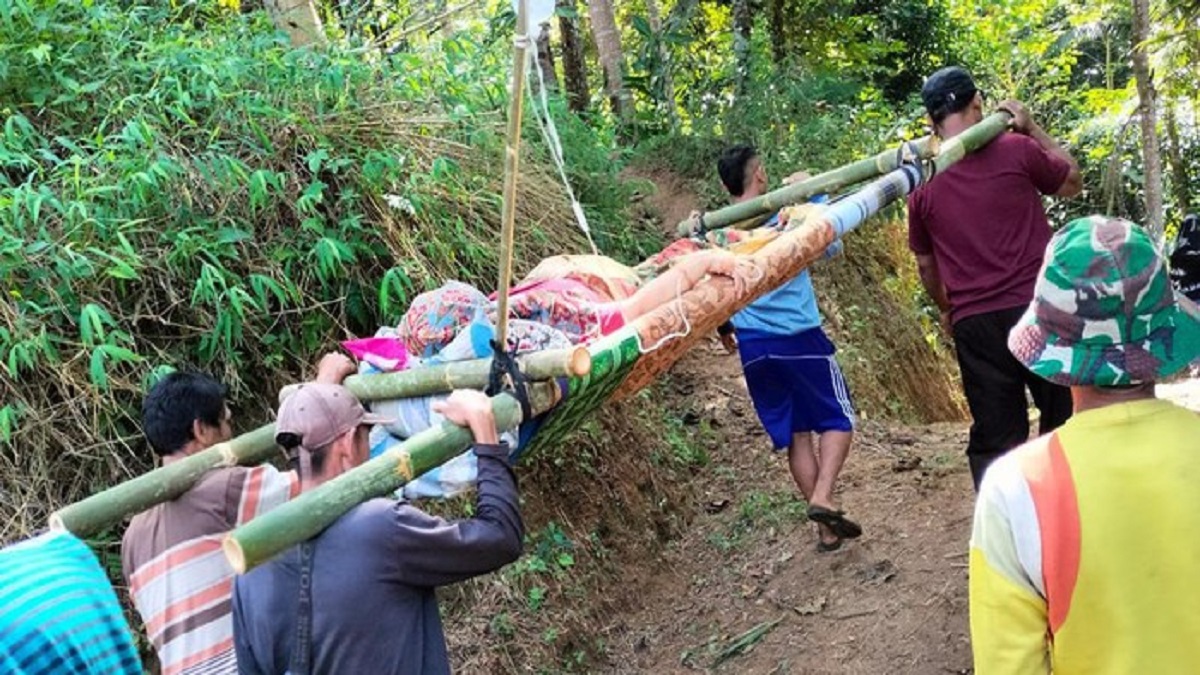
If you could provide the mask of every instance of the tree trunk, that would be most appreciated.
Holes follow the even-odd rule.
[[[658,0],[646,0],[648,22],[658,44],[657,52],[659,65],[654,76],[660,78],[662,102],[665,106],[671,128],[675,128],[677,124],[677,114],[673,78],[671,72],[670,56],[664,40],[660,9]]]
[[[773,62],[779,64],[783,62],[787,54],[787,50],[785,24],[786,20],[785,9],[785,0],[770,0],[770,33]]]
[[[1168,156],[1172,172],[1172,186],[1175,194],[1176,212],[1183,216],[1191,212],[1190,195],[1190,181],[1181,146],[1174,106],[1169,103],[1165,108],[1165,120],[1168,138]]]
[[[1136,46],[1133,55],[1133,66],[1139,98],[1140,120],[1144,161],[1144,181],[1146,215],[1144,224],[1155,239],[1161,238],[1163,231],[1163,191],[1161,158],[1156,130],[1156,114],[1157,96],[1152,78],[1146,47],[1150,28],[1149,0],[1134,0],[1133,25],[1133,40]]]
[[[586,66],[583,55],[582,42],[579,36],[575,17],[560,14],[558,18],[560,35],[562,44],[562,57],[564,73],[564,87],[567,92],[568,106],[573,112],[581,113],[587,110],[590,97],[588,87]],[[576,0],[556,0],[556,6],[561,10],[565,9],[574,12],[578,6]]]
[[[605,90],[615,115],[622,120],[628,119],[633,111],[629,92],[623,81],[623,53],[619,31],[616,25],[615,16],[611,0],[587,0],[592,32],[605,80]]]
[[[287,33],[293,46],[298,47],[324,43],[325,39],[322,24],[316,6],[312,0],[265,0],[264,4],[276,28]]]
[[[753,17],[749,0],[733,0],[734,45],[733,43],[735,59],[735,90],[738,97],[743,96],[746,92],[750,76],[751,37],[753,22]]]
[[[555,92],[559,90],[553,53],[550,42],[550,25],[547,21],[540,25],[540,31],[536,40],[537,56],[537,64],[545,83],[546,89],[550,92]],[[539,89],[541,81],[535,78],[532,83],[535,94]]]

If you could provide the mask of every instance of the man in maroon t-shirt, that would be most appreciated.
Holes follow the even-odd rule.
[[[976,489],[990,462],[1028,439],[1029,426],[1025,391],[1027,387],[1040,413],[1040,434],[1055,429],[1071,415],[1070,391],[1032,375],[1007,350],[1007,335],[1033,297],[1033,289],[1051,233],[1042,201],[1042,195],[1075,196],[1083,189],[1077,162],[1034,122],[1022,103],[1008,100],[999,106],[1012,114],[1012,133],[1006,133],[961,160],[909,197],[909,246],[916,256],[923,285],[941,311],[942,324],[953,335],[964,388],[973,419],[967,452]],[[935,133],[942,139],[950,139],[983,119],[982,96],[968,72],[952,66],[931,74],[921,92]]]

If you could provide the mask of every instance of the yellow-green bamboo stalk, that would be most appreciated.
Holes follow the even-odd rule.
[[[502,199],[502,224],[497,291],[498,318],[496,332],[496,338],[501,347],[506,347],[508,320],[508,305],[509,285],[512,275],[514,251],[516,198],[519,175],[520,137],[523,108],[526,67],[526,53],[529,46],[527,0],[518,0],[513,55],[513,72],[511,81],[506,142],[504,185]]]
[[[707,229],[730,227],[741,229],[752,229],[762,224],[764,216],[769,216],[785,206],[803,202],[816,195],[834,192],[841,189],[876,177],[896,169],[903,159],[902,148],[883,151],[876,156],[857,161],[799,182],[779,188],[756,198],[721,208],[703,215],[703,222]],[[926,159],[933,156],[938,145],[927,136],[912,143],[919,159]],[[677,230],[682,237],[690,235],[695,224],[691,219],[679,223]]]
[[[66,530],[80,537],[89,537],[121,522],[127,517],[145,510],[157,504],[174,499],[188,490],[205,474],[214,469],[238,465],[258,465],[270,459],[277,452],[274,424],[269,424],[176,461],[119,484],[54,512],[50,517],[50,528],[58,530]]]
[[[349,376],[343,383],[361,402],[432,395],[465,388],[484,389],[488,384],[492,358],[488,358],[419,367],[397,372]],[[531,380],[545,380],[566,376],[582,377],[591,371],[591,355],[584,346],[565,349],[547,350],[521,355],[517,360],[521,371]],[[280,400],[300,385],[289,385],[281,391]]]
[[[420,433],[361,465],[313,489],[236,529],[226,536],[223,545],[227,558],[238,573],[243,573],[293,546],[314,537],[351,509],[369,499],[389,495],[414,478],[464,452],[472,441],[470,431],[445,421],[443,424]],[[500,394],[491,398],[498,428],[509,428],[522,422],[519,403],[510,394]],[[531,408],[535,415],[549,410],[558,400],[559,390],[553,383],[535,383],[530,389]]]
[[[1012,115],[1006,111],[998,111],[990,115],[949,140],[942,142],[940,150],[934,159],[933,164],[936,169],[933,176],[930,180],[936,179],[936,175],[964,157],[968,154],[977,150],[987,144],[997,136],[1005,131],[1011,123]]]

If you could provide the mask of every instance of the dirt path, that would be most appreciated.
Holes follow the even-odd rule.
[[[686,419],[712,433],[702,433],[709,455],[703,508],[684,536],[672,544],[651,577],[640,608],[606,631],[612,673],[667,673],[712,670],[731,673],[968,673],[971,659],[967,634],[966,549],[970,526],[972,490],[962,451],[967,437],[964,424],[915,429],[871,422],[859,430],[840,484],[841,506],[864,526],[866,536],[834,553],[817,553],[813,525],[805,522],[804,508],[782,455],[774,455],[751,406],[737,357],[726,355],[715,342],[698,347],[675,368],[675,396],[691,409]],[[644,174],[660,188],[646,200],[666,224],[685,218],[698,199],[679,178],[665,170]],[[770,628],[740,654],[723,654],[743,633]]]
[[[613,627],[608,637],[614,672],[687,672],[712,669],[732,673],[966,673],[970,667],[966,606],[966,548],[971,516],[971,486],[962,455],[966,430],[961,424],[917,429],[870,423],[859,432],[841,484],[842,506],[863,524],[867,535],[837,552],[820,554],[782,457],[773,455],[754,417],[736,357],[728,357],[714,344],[698,349],[677,368],[677,396],[693,398],[694,423],[712,428],[705,511],[665,556],[645,594],[644,607]],[[721,652],[742,633],[778,621],[747,653],[720,660]]]
[[[865,528],[864,538],[832,553],[820,553],[783,457],[773,454],[751,406],[737,357],[725,355],[714,340],[698,347],[675,368],[674,395],[691,410],[684,419],[700,427],[709,454],[703,508],[684,536],[672,544],[654,570],[648,570],[640,608],[623,616],[605,632],[611,673],[879,674],[971,673],[967,602],[967,552],[974,496],[964,455],[967,424],[912,427],[875,422],[861,424],[840,482],[840,505]],[[694,200],[678,183],[650,199],[670,224],[685,216]],[[1200,411],[1200,379],[1159,386],[1159,394]],[[659,185],[673,176],[653,175]]]
[[[966,564],[973,496],[964,454],[966,424],[935,425],[917,428],[877,423],[865,423],[858,433],[840,485],[841,506],[864,526],[865,536],[834,553],[817,553],[811,524],[804,523],[803,509],[782,457],[773,455],[754,415],[736,357],[727,357],[715,343],[699,347],[677,367],[674,395],[692,401],[689,421],[711,430],[704,511],[664,556],[646,587],[640,609],[626,616],[607,632],[612,673],[671,673],[702,672],[762,674],[906,674],[971,673],[971,653],[968,637]],[[1200,411],[1200,379],[1161,385],[1158,394]],[[769,628],[760,639],[746,638],[747,650],[723,655],[741,636],[755,629]]]

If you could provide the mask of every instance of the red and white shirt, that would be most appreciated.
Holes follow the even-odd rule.
[[[252,468],[234,467],[210,471],[190,490],[174,500],[156,506],[134,517],[124,536],[122,548],[123,571],[134,604],[144,622],[149,639],[158,653],[164,675],[201,675],[237,673],[232,630],[231,595],[234,574],[221,549],[222,538],[230,530],[300,494],[295,472],[281,472],[270,465]]]

